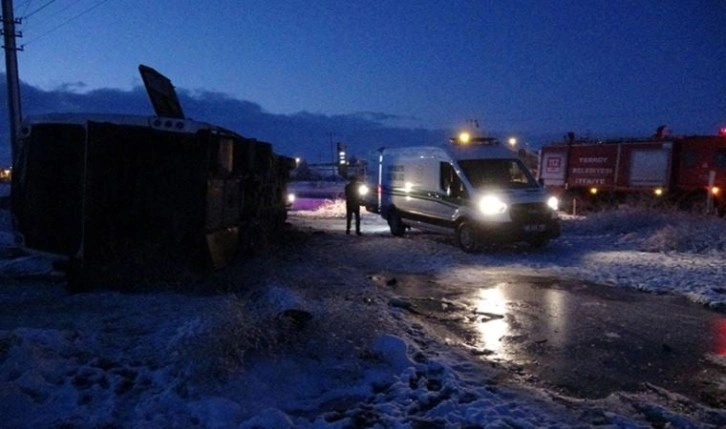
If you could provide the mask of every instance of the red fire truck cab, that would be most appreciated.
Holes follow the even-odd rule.
[[[726,210],[724,195],[726,188],[726,135],[704,136],[657,137],[645,139],[576,140],[571,133],[566,141],[545,145],[540,152],[538,177],[542,183],[554,193],[559,194],[563,209],[572,210],[600,205],[606,202],[620,202],[630,199],[655,199],[674,203],[685,209],[711,209],[723,214]]]

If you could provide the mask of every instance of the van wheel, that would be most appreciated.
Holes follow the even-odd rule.
[[[477,231],[471,223],[467,221],[463,221],[458,226],[456,230],[456,242],[461,249],[468,253],[474,253],[478,251],[480,247],[480,243],[478,238]]]
[[[398,237],[402,237],[405,232],[405,226],[397,212],[393,211],[388,215],[388,222],[392,235]]]

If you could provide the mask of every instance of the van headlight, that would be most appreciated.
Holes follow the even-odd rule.
[[[558,211],[559,202],[557,198],[553,196],[551,196],[547,201],[547,205],[552,209],[556,211],[557,209]]]
[[[363,184],[361,184],[358,188],[358,192],[361,197],[362,197],[368,194],[369,192],[369,188],[367,185]]]
[[[482,213],[486,215],[492,215],[504,213],[507,209],[507,204],[502,201],[499,197],[493,195],[489,195],[481,198],[479,202],[479,208]]]

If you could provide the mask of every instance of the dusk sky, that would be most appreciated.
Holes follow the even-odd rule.
[[[248,106],[271,122],[312,119],[316,124],[282,145],[286,154],[318,157],[320,142],[330,138],[348,141],[359,151],[381,146],[378,142],[361,140],[360,128],[349,128],[340,117],[380,130],[429,130],[450,133],[476,118],[484,132],[535,140],[539,136],[560,136],[569,131],[594,136],[646,136],[665,123],[674,134],[713,134],[726,123],[726,0],[673,0],[653,1],[611,0],[540,1],[447,0],[218,0],[206,2],[195,0],[157,1],[141,0],[15,0],[15,16],[21,19],[18,58],[24,114],[78,109],[112,111],[111,106],[91,104],[101,94],[119,95],[118,102],[134,96],[142,84],[136,68],[143,63],[163,72],[190,101],[207,107],[182,106],[189,117],[215,123],[223,123],[241,133],[273,142],[280,134],[253,135],[245,127],[258,131],[271,128],[215,116],[222,110],[210,107],[214,102]],[[112,107],[118,110],[152,113],[149,103]],[[6,129],[6,100],[3,92],[1,126]],[[77,104],[58,103],[64,93]]]

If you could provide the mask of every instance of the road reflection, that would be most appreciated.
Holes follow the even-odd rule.
[[[475,328],[479,335],[478,340],[479,344],[474,345],[503,358],[506,358],[506,350],[503,346],[503,338],[509,334],[509,325],[505,319],[507,312],[507,301],[501,288],[505,284],[501,284],[491,288],[484,288],[478,289],[478,298],[475,303],[476,308],[475,313],[477,317],[475,324]]]
[[[468,267],[457,272],[432,276],[397,275],[396,291],[418,306],[418,313],[433,323],[441,324],[484,360],[495,362],[505,368],[513,368],[544,385],[578,397],[603,397],[618,390],[637,391],[646,383],[663,387],[691,397],[708,398],[712,405],[726,406],[726,321],[726,317],[677,296],[651,294],[622,288],[554,278],[530,277],[488,272]],[[440,305],[444,301],[455,305]]]
[[[538,329],[547,335],[534,341],[541,343],[547,342],[552,346],[561,346],[565,344],[569,335],[567,328],[570,318],[567,314],[567,296],[564,291],[546,288],[541,288],[537,291],[533,290],[536,286],[528,285],[524,287],[507,282],[500,282],[492,286],[477,288],[475,293],[477,297],[473,304],[478,317],[475,322],[475,328],[478,334],[478,342],[469,345],[486,350],[488,356],[504,359],[512,359],[516,353],[505,345],[515,342],[522,334],[515,328],[519,324],[518,315],[527,311],[528,308],[537,308],[539,315],[533,313],[533,317],[538,317],[540,325]],[[466,296],[461,296],[462,300],[466,301]]]

